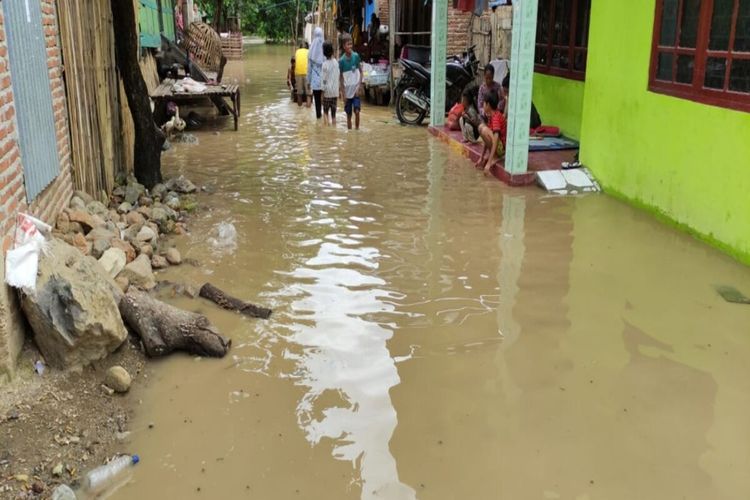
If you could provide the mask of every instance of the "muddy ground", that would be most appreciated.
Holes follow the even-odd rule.
[[[0,388],[0,485],[0,498],[6,499],[49,498],[54,488],[61,483],[76,485],[82,474],[101,464],[117,453],[128,452],[128,425],[134,406],[138,404],[131,392],[123,395],[109,393],[103,385],[105,370],[114,365],[122,365],[133,376],[133,386],[143,384],[147,376],[144,372],[145,360],[138,341],[131,335],[115,353],[77,373],[46,369],[40,377],[34,370],[33,363],[42,357],[29,340],[20,359],[20,373],[13,382]],[[62,463],[62,473],[56,476],[52,471]]]

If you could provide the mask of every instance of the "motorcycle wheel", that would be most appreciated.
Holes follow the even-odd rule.
[[[404,91],[408,90],[417,91],[417,87],[408,87],[399,92],[396,101],[396,113],[398,118],[401,123],[412,125],[420,125],[426,116],[426,111],[421,109],[420,108],[403,97]]]

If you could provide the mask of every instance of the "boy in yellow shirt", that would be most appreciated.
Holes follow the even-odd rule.
[[[302,106],[306,101],[306,107],[310,107],[312,94],[307,77],[307,72],[309,45],[305,41],[295,53],[295,79],[297,92],[298,106]]]

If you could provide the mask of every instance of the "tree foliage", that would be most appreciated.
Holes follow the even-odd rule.
[[[300,32],[301,27],[304,23],[304,18],[311,6],[311,0],[223,0],[223,18],[237,15],[240,19],[243,32],[252,35],[262,36],[271,41],[287,41],[294,40]],[[206,12],[212,20],[215,19],[218,0],[198,0],[199,7]],[[297,17],[299,3],[299,20]],[[299,24],[295,25],[298,19]]]

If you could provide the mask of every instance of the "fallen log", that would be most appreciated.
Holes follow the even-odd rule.
[[[222,357],[227,353],[231,345],[231,340],[221,336],[205,316],[195,313],[182,310],[162,302],[142,292],[132,288],[122,299],[119,306],[121,315],[126,324],[138,334],[142,340],[148,356],[154,357],[163,356],[177,350],[181,350],[201,356]]]
[[[228,295],[221,290],[209,283],[205,283],[200,289],[199,294],[202,297],[212,301],[224,309],[236,311],[248,316],[265,319],[268,319],[272,313],[272,310],[249,303]]]

